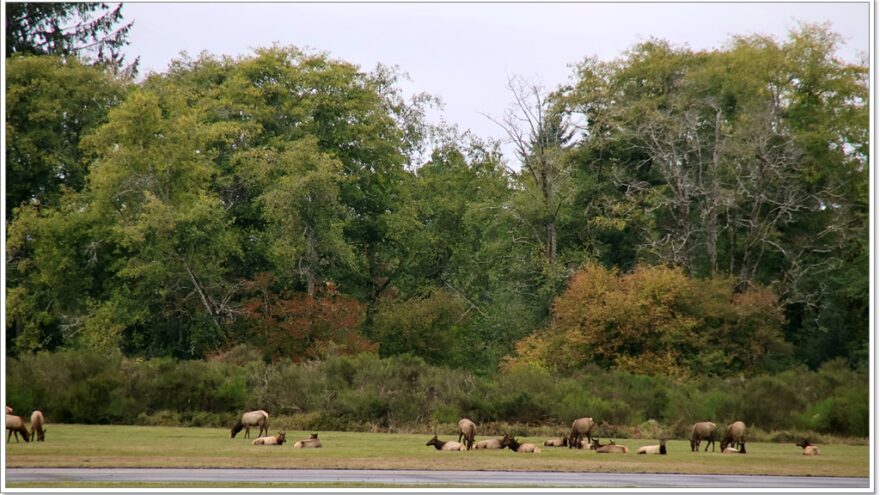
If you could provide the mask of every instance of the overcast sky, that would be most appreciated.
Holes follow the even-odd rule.
[[[800,22],[827,22],[846,42],[838,55],[850,61],[868,60],[870,19],[868,2],[850,3],[501,3],[360,3],[289,4],[285,3],[126,3],[122,11],[126,21],[135,21],[126,51],[128,61],[139,55],[141,73],[165,71],[167,64],[184,50],[194,57],[204,50],[216,55],[248,55],[255,48],[279,44],[313,48],[370,70],[378,63],[398,66],[412,78],[403,88],[409,93],[427,92],[443,99],[445,110],[431,115],[433,121],[442,118],[482,137],[502,138],[504,133],[481,113],[500,117],[512,101],[505,88],[509,76],[522,76],[549,89],[567,81],[571,73],[570,65],[592,55],[606,61],[617,57],[634,44],[653,37],[698,50],[722,47],[735,34],[765,33],[781,39]]]

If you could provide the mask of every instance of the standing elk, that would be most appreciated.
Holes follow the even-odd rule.
[[[722,440],[720,446],[723,453],[728,446],[732,446],[742,453],[746,453],[745,445],[746,441],[745,437],[746,427],[745,423],[741,421],[737,421],[727,426],[724,438]]]
[[[259,436],[268,435],[268,423],[269,415],[266,411],[260,410],[245,412],[231,428],[231,438],[234,438],[243,429],[245,429],[245,438],[249,438],[249,432],[251,427],[259,427],[260,431]]]
[[[22,438],[27,442],[29,442],[30,438],[23,418],[11,414],[7,414],[5,419],[6,423],[7,437],[7,443],[8,443],[12,435],[15,434],[16,443],[20,442],[17,434],[21,434]]]
[[[459,434],[458,442],[462,442],[463,438],[468,451],[473,447],[476,434],[476,426],[474,422],[466,418],[463,418],[458,422]]]
[[[717,427],[713,422],[698,422],[693,425],[690,443],[692,452],[698,452],[699,447],[702,440],[708,440],[706,446],[705,451],[708,451],[709,444],[710,442],[714,453],[715,450],[715,438]]]
[[[580,441],[583,436],[586,436],[588,442],[592,441],[591,433],[595,423],[591,417],[585,417],[574,420],[568,438],[568,444],[569,448],[574,448],[580,446]]]
[[[30,434],[32,438],[36,441],[45,441],[45,422],[44,417],[41,411],[35,409],[31,416],[31,425]]]

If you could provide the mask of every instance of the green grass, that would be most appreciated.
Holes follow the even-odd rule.
[[[252,446],[250,440],[241,438],[231,439],[226,429],[129,426],[53,425],[48,426],[46,443],[7,443],[6,467],[132,467],[374,469],[486,470],[589,472],[639,472],[866,477],[869,471],[869,447],[865,445],[820,445],[821,456],[806,458],[794,444],[749,443],[747,455],[722,455],[718,453],[692,453],[684,440],[668,441],[668,456],[645,456],[632,454],[639,446],[654,443],[648,440],[617,440],[633,452],[625,455],[603,455],[591,451],[562,448],[544,448],[540,454],[517,454],[507,450],[499,451],[441,452],[425,445],[431,434],[405,434],[320,432],[323,449],[292,449],[293,442],[307,437],[310,432],[288,431],[289,443],[282,446]],[[523,437],[519,440],[543,445],[543,438]],[[441,436],[441,440],[456,440],[450,436]]]

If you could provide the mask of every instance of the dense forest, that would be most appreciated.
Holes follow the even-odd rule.
[[[321,52],[274,45],[237,58],[207,54],[179,57],[164,71],[135,79],[136,67],[85,57],[72,53],[7,52],[6,62],[6,347],[13,360],[48,351],[95,353],[138,359],[209,360],[244,347],[265,363],[307,363],[367,353],[383,358],[412,356],[429,365],[489,377],[515,373],[549,373],[560,378],[586,372],[632,373],[685,381],[699,377],[750,377],[843,362],[867,383],[869,282],[868,277],[868,66],[842,62],[835,53],[841,38],[824,26],[801,25],[783,40],[757,35],[733,37],[724,47],[700,52],[654,39],[637,44],[612,61],[585,58],[575,65],[570,84],[547,91],[515,77],[509,81],[510,113],[491,117],[506,133],[518,156],[506,160],[499,143],[426,120],[436,95],[403,95],[399,71],[381,65],[369,71]]]

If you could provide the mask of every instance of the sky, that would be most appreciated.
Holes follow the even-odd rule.
[[[485,116],[501,117],[513,101],[506,87],[510,77],[520,77],[549,90],[569,81],[572,65],[589,56],[611,61],[638,42],[656,38],[696,50],[722,48],[732,35],[766,34],[782,40],[799,22],[826,23],[845,40],[838,56],[852,62],[869,60],[870,11],[868,2],[794,3],[754,3],[258,3],[126,3],[122,11],[126,21],[134,21],[125,53],[128,61],[140,56],[140,74],[165,71],[169,62],[185,51],[193,57],[204,51],[216,55],[247,56],[256,48],[277,44],[309,48],[372,70],[379,63],[398,67],[411,78],[400,85],[407,94],[426,92],[442,99],[444,106],[428,115],[435,124],[441,120],[484,138],[504,139],[504,131]],[[509,146],[503,146],[506,157],[512,159]]]

